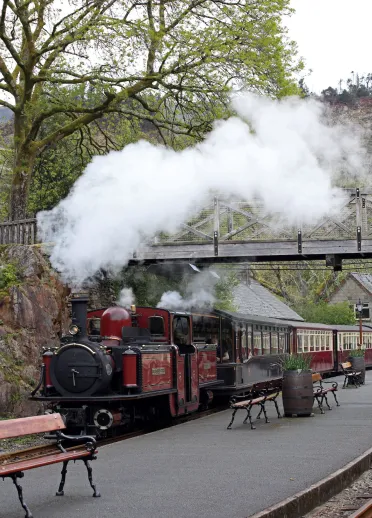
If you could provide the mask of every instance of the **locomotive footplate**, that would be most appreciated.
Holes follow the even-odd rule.
[[[177,392],[177,389],[167,389],[167,390],[139,393],[140,394],[118,395],[96,396],[88,396],[84,397],[80,396],[71,397],[59,396],[32,396],[28,399],[35,401],[40,401],[71,402],[75,401],[84,402],[100,402],[121,401],[125,401],[136,400],[160,396],[175,393]]]

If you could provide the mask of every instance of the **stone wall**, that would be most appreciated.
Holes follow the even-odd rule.
[[[69,318],[67,303],[69,291],[60,281],[37,246],[8,245],[0,248],[0,273],[10,266],[16,271],[16,280],[12,279],[0,291],[0,416],[21,416],[34,414],[41,410],[41,406],[27,400],[28,395],[39,379],[39,369],[41,362],[42,346],[58,345],[60,336],[67,326]]]

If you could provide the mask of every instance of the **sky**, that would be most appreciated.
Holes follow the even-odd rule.
[[[372,71],[371,45],[370,40],[372,17],[372,0],[291,0],[291,5],[297,11],[287,23],[290,37],[297,42],[300,56],[305,59],[307,69],[312,69],[312,74],[304,80],[311,90],[318,93],[329,86],[337,87],[341,78],[345,80],[352,76],[351,72],[358,73],[362,75]]]

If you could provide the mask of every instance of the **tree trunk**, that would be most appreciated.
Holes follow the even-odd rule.
[[[29,216],[27,210],[29,190],[33,167],[35,158],[31,152],[23,149],[15,150],[14,169],[10,195],[9,214],[9,218],[11,221],[25,219]]]

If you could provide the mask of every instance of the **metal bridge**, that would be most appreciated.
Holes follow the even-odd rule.
[[[147,264],[166,262],[187,262],[206,263],[247,261],[251,262],[317,260],[325,260],[327,265],[340,270],[343,259],[372,258],[372,193],[358,188],[344,190],[346,196],[343,208],[337,216],[323,218],[315,224],[298,227],[279,225],[277,215],[266,215],[259,203],[233,200],[222,197],[215,197],[210,204],[191,220],[183,224],[177,233],[172,235],[160,233],[151,240],[143,243],[130,260],[130,264],[142,263]],[[23,244],[35,244],[37,240],[36,219],[0,223],[0,244],[14,243]]]

